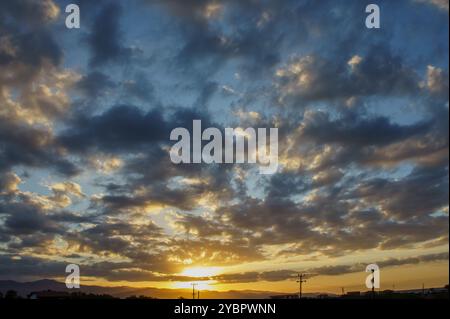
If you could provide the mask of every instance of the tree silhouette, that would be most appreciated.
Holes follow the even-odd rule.
[[[7,299],[19,299],[19,297],[16,291],[12,290],[8,290],[10,291],[7,291],[4,298]]]

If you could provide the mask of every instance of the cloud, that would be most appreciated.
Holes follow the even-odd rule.
[[[106,152],[126,152],[161,140],[168,136],[165,120],[159,111],[155,110],[145,113],[137,107],[124,105],[114,107],[99,115],[95,115],[87,119],[85,114],[81,114],[70,123],[67,128],[59,137],[60,143],[70,150],[77,152],[85,152],[91,149],[95,149]]]
[[[40,268],[40,275],[47,278],[54,277],[58,276],[64,273],[66,264],[56,261],[51,261],[47,259],[38,258],[34,257],[26,256],[18,258],[12,258],[15,256],[0,255],[0,272],[2,279],[15,278],[20,280],[21,278],[28,279],[36,278],[36,268]]]
[[[60,12],[59,7],[51,0],[45,0],[37,2],[32,0],[22,0],[24,1],[10,2],[2,2],[0,5],[0,12],[3,14],[8,14],[15,19],[29,23],[33,24],[33,26],[38,26],[41,24],[50,22],[57,18]]]
[[[310,55],[293,58],[289,64],[276,71],[282,100],[295,98],[304,101],[344,99],[352,97],[377,95],[382,96],[394,96],[418,93],[419,78],[412,68],[405,66],[400,57],[393,55],[386,47],[374,46],[369,49],[367,56],[353,56],[348,61],[330,60],[317,55]]]
[[[301,272],[306,272],[308,278],[319,276],[335,276],[359,272],[365,272],[366,264],[359,263],[361,264],[326,266],[300,270],[302,271],[288,270],[269,271],[259,272],[233,273],[220,275],[211,277],[208,279],[216,280],[220,283],[246,283],[264,281],[275,281],[295,280],[298,273]],[[437,262],[448,261],[448,252],[442,253],[422,255],[415,257],[411,257],[399,259],[395,258],[388,259],[377,263],[382,269],[395,266],[417,264],[431,262]]]
[[[280,144],[281,161],[291,166],[301,166],[303,170],[319,171],[337,167],[341,168],[357,165],[361,168],[374,167],[394,168],[408,162],[423,166],[445,166],[448,161],[448,122],[446,118],[449,110],[436,101],[432,102],[428,101],[424,105],[428,114],[421,120],[414,123],[401,125],[391,121],[388,116],[368,114],[365,108],[357,110],[344,110],[338,115],[321,110],[306,110],[302,119],[296,119],[293,125],[285,124],[287,130],[283,132]],[[296,161],[292,159],[297,156]]]
[[[245,233],[250,243],[257,246],[289,244],[289,248],[285,248],[278,251],[280,255],[287,255],[319,253],[327,256],[377,248],[383,250],[405,247],[410,247],[440,237],[445,237],[449,229],[445,226],[448,216],[431,216],[448,205],[448,170],[444,168],[428,168],[416,169],[400,181],[389,179],[373,178],[363,179],[347,177],[342,179],[339,186],[331,184],[306,196],[314,183],[306,178],[297,178],[288,174],[273,177],[274,181],[268,185],[268,193],[264,200],[247,199],[237,205],[222,207],[217,211],[217,216],[225,216],[230,228],[209,223],[204,225],[197,220],[190,225],[197,225],[199,235],[223,233],[233,236],[240,232]],[[302,202],[292,202],[296,196],[304,196]],[[279,177],[283,183],[276,182]]]
[[[59,13],[59,9],[52,0],[47,0],[38,2],[29,0],[14,2],[3,2],[0,5],[0,30],[2,34],[0,37],[0,66],[9,68],[4,70],[3,74],[10,68],[18,68],[22,65],[26,65],[28,69],[19,69],[18,74],[11,73],[13,80],[19,75],[34,74],[45,62],[49,62],[54,65],[58,65],[62,59],[62,50],[46,26],[57,17]]]
[[[10,172],[6,172],[0,176],[0,194],[13,194],[17,192],[18,191],[18,187],[22,180],[21,181],[20,177],[15,174]]]
[[[62,207],[66,207],[72,204],[71,197],[82,198],[86,196],[81,190],[81,186],[76,183],[67,181],[66,182],[58,183],[49,186],[49,188],[53,193],[53,195],[49,197],[49,200]]]
[[[271,31],[272,24],[267,20],[265,24],[248,23],[248,21],[260,20],[262,13],[261,8],[250,1],[181,1],[177,0],[163,1],[149,1],[147,3],[159,5],[171,14],[178,18],[175,25],[183,35],[184,42],[176,57],[179,66],[188,70],[194,70],[201,73],[211,70],[216,70],[230,60],[240,61],[243,69],[250,76],[264,72],[274,66],[279,60],[278,47],[281,43],[283,36]],[[221,21],[225,21],[230,25],[234,25],[232,33],[221,26]],[[280,6],[274,2],[270,2],[266,4],[275,10]],[[246,17],[245,22],[238,18],[242,15]]]
[[[446,178],[448,172],[448,168],[424,168],[417,169],[400,181],[390,181],[386,179],[379,178],[366,183],[361,183],[356,191],[361,196],[366,197],[366,200],[371,200],[370,197],[375,195],[374,202],[380,203],[385,210],[389,211],[393,215],[426,215],[431,213],[448,204],[448,182]],[[392,196],[385,196],[390,193]],[[381,200],[382,196],[386,199]],[[404,199],[409,198],[409,200]]]
[[[147,103],[155,101],[155,90],[153,85],[143,73],[137,73],[135,79],[123,82],[124,89],[131,98],[134,97],[141,101],[143,101]]]
[[[427,86],[430,92],[434,95],[440,95],[448,101],[449,76],[442,69],[434,67],[429,65],[427,68]]]
[[[100,11],[95,18],[93,23],[92,30],[88,38],[88,42],[92,52],[92,56],[90,62],[91,66],[99,66],[104,65],[110,62],[116,62],[128,57],[130,53],[129,49],[122,45],[123,40],[123,36],[120,24],[120,20],[122,13],[122,7],[117,3],[113,2],[106,4],[100,8]]]
[[[311,139],[315,140],[318,144],[328,144],[337,143],[355,146],[365,146],[365,147],[389,144],[425,133],[430,128],[431,124],[426,122],[402,126],[391,122],[387,117],[363,118],[352,115],[342,119],[334,121],[330,119],[329,114],[322,112],[306,112],[304,121],[300,129],[302,138]]]
[[[412,0],[382,1],[385,27],[378,33],[363,27],[364,3],[327,1],[204,1],[178,0],[137,2],[125,7],[115,2],[80,2],[87,30],[80,33],[62,32],[64,19],[58,19],[58,7],[51,1],[22,1],[0,3],[0,214],[1,270],[19,276],[37,275],[31,265],[41,266],[43,276],[61,276],[65,269],[61,259],[82,263],[82,275],[114,281],[192,281],[193,277],[178,275],[185,267],[229,266],[315,256],[328,260],[338,256],[363,255],[374,249],[381,255],[400,248],[413,254],[416,249],[442,248],[448,240],[448,19],[432,7],[412,5]],[[191,129],[193,119],[201,119],[204,127],[278,127],[280,131],[280,172],[271,176],[257,176],[251,165],[174,165],[168,156],[170,131],[178,126]],[[218,282],[283,281],[295,275],[294,270],[277,270],[275,264],[267,271],[216,275]],[[337,275],[360,270],[360,264],[308,268],[317,274]],[[448,255],[381,261],[382,267],[448,259]],[[36,183],[43,177],[47,190]]]
[[[0,117],[0,144],[2,147],[2,151],[0,154],[0,171],[6,170],[18,165],[26,165],[30,167],[51,167],[60,174],[68,176],[74,175],[79,172],[78,168],[72,163],[66,159],[60,154],[58,149],[54,147],[53,140],[53,134],[48,128],[38,128],[19,123]]]
[[[88,97],[93,99],[101,96],[105,94],[110,90],[114,89],[117,85],[110,77],[98,71],[94,71],[84,76],[77,82],[76,87],[81,91]]]
[[[43,211],[38,205],[30,203],[29,204],[21,203],[11,203],[7,205],[3,204],[0,207],[0,214],[7,214],[8,216],[4,223],[5,232],[16,235],[25,235],[42,232],[40,233],[54,234],[62,232],[62,229],[58,228],[57,224],[47,217]]]
[[[449,1],[447,0],[413,0],[416,1],[426,3],[433,5],[440,9],[444,11],[449,11]]]

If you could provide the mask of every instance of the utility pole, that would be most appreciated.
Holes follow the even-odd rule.
[[[307,281],[303,278],[305,278],[305,274],[301,273],[302,274],[298,274],[298,278],[297,283],[299,283],[299,299],[303,298],[302,297],[302,284]]]
[[[197,284],[195,283],[190,284],[192,285],[192,294],[193,298],[191,299],[195,299],[195,286],[197,286]]]
[[[373,269],[371,270],[372,274],[372,280],[371,278],[372,287],[372,297],[374,300],[375,296],[375,276],[374,274],[375,270]]]
[[[200,299],[200,290],[197,290],[197,299]]]
[[[342,292],[342,295],[345,295],[345,288],[343,287],[341,288]]]

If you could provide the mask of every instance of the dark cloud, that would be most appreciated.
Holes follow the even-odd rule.
[[[18,59],[22,62],[34,66],[43,64],[43,61],[47,60],[51,62],[52,64],[57,65],[62,61],[62,53],[60,48],[53,38],[50,34],[43,31],[39,32],[36,31],[30,34],[20,35],[17,39],[17,46],[20,47],[21,51],[18,56]]]
[[[116,87],[116,83],[108,76],[98,71],[93,71],[85,76],[81,79],[80,79],[76,85],[77,88],[83,92],[86,96],[90,98],[94,98],[102,96],[107,93],[107,91],[114,89]]]
[[[123,85],[127,96],[134,97],[143,102],[149,103],[154,102],[155,98],[155,91],[154,87],[147,77],[142,73],[138,73],[133,80],[123,82]]]
[[[430,129],[432,123],[428,122],[424,122],[410,125],[401,125],[393,123],[386,117],[362,118],[354,114],[350,114],[343,118],[338,120],[331,120],[328,113],[321,112],[317,112],[309,115],[301,128],[302,137],[312,139],[320,144],[326,144],[335,143],[361,147],[362,146],[366,147],[390,144],[401,140],[405,140],[410,137],[419,135],[424,133]]]
[[[147,246],[148,249],[161,235],[161,230],[151,222],[140,226],[118,221],[113,222],[104,222],[98,223],[94,226],[86,229],[78,234],[74,234],[69,237],[69,241],[80,246],[80,250],[83,251],[87,250],[95,253],[118,254],[129,257],[131,255],[135,253],[134,250],[140,251],[140,248]],[[134,247],[130,246],[130,242],[134,242],[124,238],[129,237],[136,239]]]
[[[122,45],[123,37],[120,25],[120,20],[122,13],[122,7],[116,2],[110,2],[103,6],[93,22],[92,31],[88,38],[88,42],[92,51],[92,55],[90,64],[94,66],[99,66],[110,62],[114,62],[127,57],[129,50]]]
[[[55,18],[58,8],[53,1],[49,0],[40,1],[28,0],[22,0],[13,2],[3,1],[0,4],[0,14],[3,18],[2,21],[9,22],[11,18],[17,22],[24,22],[28,24],[32,24],[33,27],[39,27],[43,24],[47,23]],[[8,14],[9,19],[4,18]]]
[[[53,233],[57,231],[57,226],[48,219],[39,211],[28,206],[20,205],[16,205],[9,208],[14,210],[14,213],[10,213],[9,218],[5,221],[4,225],[7,231],[14,232],[14,234],[28,234],[36,232]]]
[[[102,114],[86,118],[84,114],[80,114],[59,137],[60,143],[69,149],[78,152],[84,152],[90,149],[96,149],[101,151],[124,152],[157,142],[169,136],[164,118],[160,111],[155,110],[145,113],[137,107],[129,106],[119,106],[111,108]]]
[[[372,203],[378,203],[384,210],[389,211],[391,216],[404,219],[410,217],[424,217],[448,205],[449,197],[448,168],[434,168],[427,167],[423,168],[417,168],[404,178],[398,181],[380,178],[361,183],[355,191],[356,196]]]
[[[179,66],[189,70],[194,69],[199,72],[217,69],[228,61],[237,60],[249,76],[264,73],[271,69],[280,59],[278,50],[283,38],[282,32],[274,32],[272,23],[262,23],[258,24],[258,20],[264,20],[263,9],[252,1],[184,1],[174,0],[166,1],[150,0],[146,2],[163,6],[170,13],[181,19],[175,23],[183,35],[184,43],[176,57]],[[274,2],[267,2],[268,12],[272,9],[280,10],[278,4]],[[233,33],[220,25],[223,20],[233,26]]]
[[[0,225],[0,231],[2,232],[4,242],[8,244],[4,251],[6,252],[19,253],[26,248],[32,248],[35,252],[42,251],[46,251],[49,245],[53,240],[55,236],[64,234],[66,228],[56,222],[37,204],[30,201],[30,198],[24,195],[21,201],[15,201],[9,198],[0,201],[0,215],[2,218],[2,222]]]
[[[75,165],[60,155],[58,149],[54,147],[52,133],[46,129],[37,128],[14,122],[0,117],[0,171],[19,165],[26,165],[30,167],[51,167],[60,174],[70,176],[77,174],[79,170]]]
[[[364,111],[359,112],[347,111],[338,116],[332,116],[332,112],[316,111],[307,111],[299,126],[293,126],[284,138],[290,139],[295,138],[298,146],[290,149],[288,156],[299,156],[306,159],[305,162],[316,159],[314,172],[322,172],[331,168],[347,168],[351,165],[359,165],[363,168],[372,167],[395,167],[403,163],[408,162],[426,166],[443,167],[448,166],[448,122],[446,118],[448,111],[447,107],[437,106],[432,102],[427,104],[429,114],[424,119],[413,124],[401,125],[391,121],[388,117],[371,115]],[[281,149],[286,146],[282,144]]]
[[[419,93],[419,82],[420,78],[411,67],[405,66],[401,58],[393,55],[386,47],[372,47],[366,56],[350,55],[337,60],[324,58],[315,54],[295,58],[285,67],[278,70],[279,84],[281,95],[285,103],[291,103],[295,106],[302,105],[306,101],[313,101],[345,99],[362,96],[369,97],[374,95],[381,96],[390,96],[415,95]]]
[[[405,265],[419,264],[423,263],[432,262],[437,262],[448,261],[449,256],[448,253],[439,253],[435,254],[421,255],[416,257],[400,258],[392,258],[382,261],[378,261],[377,264],[381,269],[389,267]],[[311,275],[316,276],[324,275],[333,276],[344,274],[359,272],[364,272],[365,270],[366,264],[361,263],[359,264],[349,265],[327,266],[310,269],[308,271]]]
[[[11,278],[20,280],[23,279],[50,278],[58,276],[65,273],[65,268],[67,264],[60,262],[28,256],[24,256],[19,258],[12,258],[16,256],[0,255],[0,276],[4,279],[11,279]],[[40,269],[39,273],[39,277],[37,277],[36,268]]]
[[[61,49],[54,37],[47,27],[50,22],[57,16],[58,8],[51,0],[46,0],[41,2],[29,0],[21,1],[7,2],[3,1],[0,5],[0,65],[5,71],[11,69],[16,71],[11,74],[7,77],[0,76],[0,86],[5,83],[22,84],[24,80],[28,80],[32,75],[33,77],[46,62],[57,66],[61,63],[63,54]],[[20,67],[26,65],[26,70]]]

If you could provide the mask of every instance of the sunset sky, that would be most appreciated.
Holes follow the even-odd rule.
[[[377,263],[381,268],[381,289],[439,287],[448,283],[449,263],[449,74],[449,11],[448,0],[345,1],[327,0],[149,0],[114,1],[0,0],[0,280],[64,279],[66,264],[80,264],[83,285],[187,288],[195,281],[202,290],[257,290],[284,292],[297,292],[296,273],[309,273],[305,292],[353,290],[365,290],[366,264]],[[275,175],[261,175],[255,164],[172,164],[169,154],[171,130],[177,127],[191,128],[197,118],[206,127],[279,128],[279,169]],[[80,5],[82,26],[78,29],[65,28],[65,6],[71,2]],[[381,29],[367,29],[365,8],[368,3],[377,3],[381,10]]]

